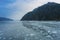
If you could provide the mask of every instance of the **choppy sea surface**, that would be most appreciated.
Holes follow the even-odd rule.
[[[60,40],[60,22],[58,21],[1,21],[0,24],[0,40]]]

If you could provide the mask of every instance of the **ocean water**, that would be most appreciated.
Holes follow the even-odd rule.
[[[4,22],[0,22],[0,40],[60,40],[60,22],[58,21],[2,21]]]

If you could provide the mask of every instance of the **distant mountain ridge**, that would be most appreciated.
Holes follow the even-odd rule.
[[[43,5],[39,7],[34,9],[33,11],[29,12],[25,15],[22,17],[21,21],[25,21],[23,20],[28,21],[35,21],[33,20],[40,21],[50,20],[49,21],[55,20],[54,21],[56,20],[60,20],[60,4],[52,2],[48,2],[48,3]]]
[[[0,21],[13,21],[13,20],[8,18],[2,17],[0,17]]]

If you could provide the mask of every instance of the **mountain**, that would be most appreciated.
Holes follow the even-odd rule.
[[[0,21],[13,21],[13,20],[8,18],[0,17]]]
[[[34,9],[34,10],[29,12],[22,17],[21,21],[56,21],[60,20],[60,4],[52,2],[48,2],[48,3],[43,5],[39,7]]]

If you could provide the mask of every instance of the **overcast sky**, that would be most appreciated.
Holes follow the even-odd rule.
[[[0,17],[4,17],[11,18],[15,20],[18,20],[22,18],[27,12],[31,11],[35,8],[37,8],[37,7],[47,3],[48,2],[53,2],[60,3],[60,1],[58,0],[0,0]]]

